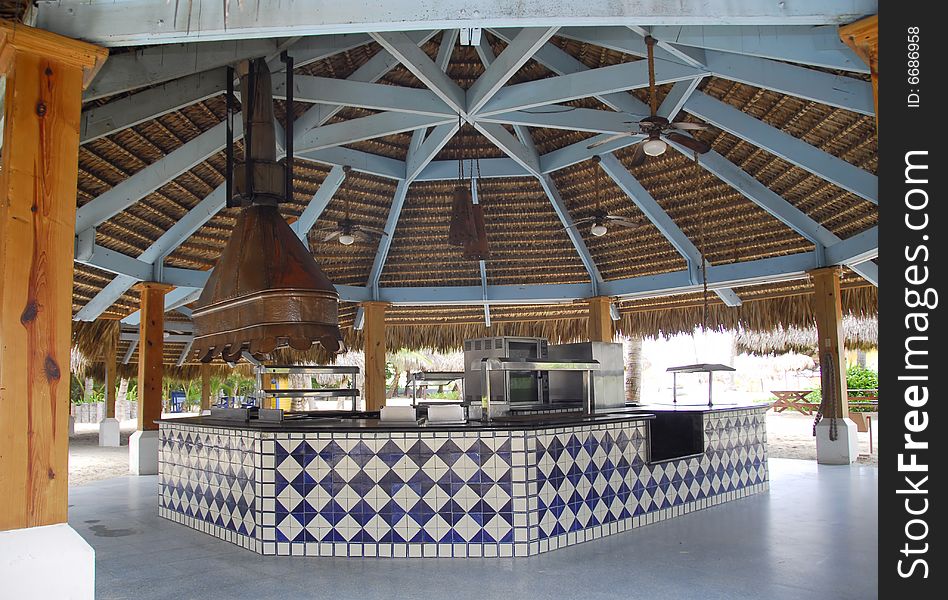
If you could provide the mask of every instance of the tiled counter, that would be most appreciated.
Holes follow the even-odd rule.
[[[372,424],[335,430],[303,431],[268,431],[212,425],[198,419],[161,422],[159,469],[159,515],[265,555],[463,557],[528,556],[626,530],[768,489],[764,407],[701,411],[705,453],[649,464],[649,413],[544,427],[467,427],[442,430],[423,428],[395,431]]]

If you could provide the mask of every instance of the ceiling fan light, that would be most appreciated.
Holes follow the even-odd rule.
[[[647,156],[661,156],[667,149],[667,143],[660,139],[649,139],[643,143],[643,150]]]
[[[591,227],[590,232],[593,236],[600,237],[606,234],[608,230],[604,225],[600,223],[596,223]]]
[[[348,246],[353,244],[355,240],[354,236],[348,233],[344,233],[339,236],[339,242],[343,245]]]

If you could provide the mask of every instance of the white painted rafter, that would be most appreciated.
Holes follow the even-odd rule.
[[[399,32],[371,33],[373,38],[395,57],[424,84],[450,106],[455,113],[467,114],[465,92],[433,61],[404,33]]]
[[[499,91],[477,114],[488,115],[526,109],[583,98],[648,87],[648,70],[645,60],[607,66],[544,79],[506,86]],[[705,74],[701,70],[675,62],[656,60],[656,83],[660,85],[693,78]]]
[[[841,42],[837,26],[818,26],[814,27],[781,25],[767,26],[660,26],[651,28],[650,34],[657,39],[679,45],[735,53],[831,69],[863,73],[868,73],[868,66],[849,47]]]
[[[467,112],[475,113],[480,110],[533,55],[539,48],[543,46],[556,31],[556,27],[524,28],[509,42],[507,46],[496,59],[492,60],[486,70],[467,91]]]
[[[878,12],[877,0],[799,0],[792,2],[762,2],[754,0],[709,0],[698,2],[588,0],[581,2],[563,2],[559,0],[525,0],[518,2],[499,0],[442,0],[436,3],[398,0],[380,5],[351,2],[321,3],[316,11],[311,3],[280,0],[244,0],[239,3],[224,3],[219,0],[195,0],[185,3],[125,0],[118,11],[114,0],[41,0],[35,9],[36,26],[71,37],[109,46],[118,46],[229,39],[304,36],[325,36],[329,34],[420,29],[529,27],[582,25],[589,26],[719,25],[815,25],[848,23]]]
[[[695,92],[683,105],[687,112],[775,155],[873,203],[878,204],[878,179],[875,175],[773,127],[729,105],[701,92]]]
[[[346,178],[346,171],[344,167],[334,166],[320,185],[313,197],[301,214],[298,220],[293,223],[291,227],[298,237],[305,243],[308,234]]]

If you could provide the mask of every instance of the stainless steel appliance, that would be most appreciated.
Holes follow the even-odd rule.
[[[466,403],[480,405],[482,400],[481,361],[485,358],[502,358],[520,361],[527,361],[547,358],[548,350],[548,341],[543,338],[534,338],[506,336],[465,340],[464,347],[465,375],[464,380],[464,397]],[[549,381],[547,372],[526,370],[516,371],[499,370],[490,373],[491,402],[523,406],[546,404],[549,400]]]
[[[491,383],[495,374],[500,373],[520,372],[547,373],[568,371],[580,374],[583,393],[582,400],[585,412],[590,414],[594,412],[592,403],[590,378],[590,374],[599,370],[599,363],[594,360],[585,361],[581,360],[563,361],[548,359],[531,359],[527,360],[504,358],[482,358],[479,363],[482,384],[481,419],[485,421],[490,421],[497,417],[508,415],[511,411],[512,405],[503,399],[499,401],[491,400],[494,396]]]
[[[591,400],[594,411],[624,407],[626,403],[624,385],[624,368],[623,345],[619,343],[593,342],[579,342],[581,343],[562,344],[549,346],[548,352],[550,360],[568,361],[598,361],[599,369],[591,373]],[[584,400],[583,374],[575,371],[551,371],[549,375],[550,403],[579,402]]]

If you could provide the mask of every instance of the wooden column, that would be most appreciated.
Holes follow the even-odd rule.
[[[210,397],[211,393],[210,378],[210,366],[207,364],[202,364],[200,368],[201,378],[201,394],[200,407],[202,411],[210,409]]]
[[[105,418],[115,418],[116,408],[117,357],[119,329],[117,326],[114,331],[107,333],[103,346],[103,359],[105,374]]]
[[[873,15],[839,28],[840,39],[848,46],[869,66],[874,98],[876,121],[878,128],[878,15]]]
[[[846,363],[842,325],[842,311],[840,285],[840,270],[837,266],[813,270],[809,274],[815,288],[813,302],[818,334],[818,350],[821,364],[828,362],[829,369],[821,368],[821,384],[822,392],[825,398],[828,389],[838,389],[841,400],[839,407],[823,417],[848,418],[848,398],[846,376]]]
[[[610,297],[598,296],[587,299],[589,308],[588,331],[589,341],[608,342],[612,342],[614,337],[613,324],[610,313],[610,307],[611,301]]]
[[[386,353],[385,330],[385,313],[388,302],[363,302],[364,316],[364,360],[365,364],[364,383],[364,393],[367,411],[378,411],[385,403],[386,396],[385,375]]]
[[[5,77],[4,120],[0,168],[0,486],[5,502],[0,514],[0,531],[66,522],[68,434],[73,267],[81,92],[107,57],[107,50],[19,24],[0,21],[0,76]]]
[[[159,426],[153,421],[160,419],[162,410],[163,381],[164,296],[173,287],[166,284],[151,282],[142,282],[136,286],[140,293],[140,336],[138,350],[138,431],[157,430]]]

